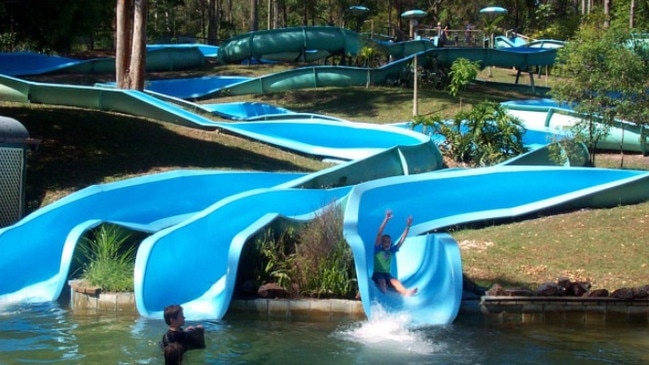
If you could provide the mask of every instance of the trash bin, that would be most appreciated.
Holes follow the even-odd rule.
[[[18,221],[23,217],[25,209],[25,187],[27,154],[30,149],[34,148],[38,145],[38,141],[30,138],[28,131],[20,122],[12,118],[0,116],[0,227],[10,225]]]

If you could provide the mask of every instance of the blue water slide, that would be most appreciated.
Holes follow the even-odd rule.
[[[534,48],[560,48],[564,47],[566,43],[565,41],[550,39],[540,39],[538,40],[534,40],[530,41],[527,43],[527,47]]]
[[[512,38],[504,36],[495,36],[494,39],[494,46],[497,48],[509,48],[524,47],[527,45],[527,41],[520,37],[516,37]]]
[[[417,314],[417,319],[425,323],[446,323],[456,315],[454,304],[461,299],[461,278],[457,251],[446,236],[430,235],[427,239],[418,237],[441,228],[459,224],[484,220],[508,218],[544,210],[614,207],[623,204],[632,204],[649,200],[649,172],[644,171],[528,166],[497,166],[488,168],[451,170],[379,179],[356,185],[350,194],[344,216],[344,234],[354,253],[359,289],[366,315],[371,316],[373,301],[384,304],[395,310],[404,310]],[[413,216],[414,222],[409,235],[416,237],[406,239],[402,249],[406,253],[404,258],[398,260],[392,272],[408,287],[419,287],[420,293],[411,297],[380,294],[370,278],[373,267],[373,248],[377,231],[387,209],[393,210],[394,216],[385,232],[395,237],[400,234],[407,216]],[[437,263],[427,266],[422,262]],[[431,257],[446,258],[436,260]]]
[[[579,122],[580,116],[571,105],[560,103],[551,99],[532,99],[528,100],[513,100],[500,103],[508,109],[508,114],[515,116],[523,120],[526,128],[537,131],[542,130],[557,133],[562,133],[567,135],[571,132],[571,128]],[[639,152],[649,156],[649,129],[643,125],[624,120],[616,119],[608,127],[608,133],[597,144],[597,149],[608,150],[619,150]]]
[[[288,120],[277,120],[246,122],[233,122],[225,124],[219,124],[221,128],[268,144],[280,146],[308,154],[343,160],[351,160],[365,158],[392,147],[401,146],[417,145],[428,142],[430,138],[426,135],[402,128],[385,125],[315,119],[292,119]]]
[[[158,119],[186,126],[205,129],[218,129],[280,147],[310,155],[339,160],[352,160],[367,157],[388,148],[399,146],[417,145],[428,141],[427,137],[417,132],[385,125],[352,122],[326,117],[318,118],[308,115],[300,114],[284,117],[280,114],[268,119],[259,118],[252,122],[220,122],[209,119],[188,109],[190,102],[183,107],[146,93],[133,90],[107,90],[102,96],[124,93],[126,97],[122,97],[119,104],[106,100],[98,104],[113,110],[125,112],[134,115],[153,116]],[[197,109],[201,109],[199,105],[193,105]]]
[[[111,222],[150,233],[178,223],[203,210],[218,199],[247,190],[277,185],[304,176],[304,174],[284,173],[191,171],[176,171],[140,177],[103,185],[91,186],[72,194],[29,215],[14,225],[0,229],[0,243],[3,253],[0,257],[0,270],[5,273],[11,273],[11,280],[0,280],[0,302],[35,302],[57,300],[66,281],[76,240],[83,231],[103,222]]]
[[[164,307],[171,303],[182,303],[186,316],[193,319],[210,318],[222,318],[229,306],[232,297],[241,251],[247,239],[265,227],[279,216],[300,220],[310,219],[321,209],[345,197],[351,187],[321,190],[301,189],[256,189],[223,199],[187,221],[151,236],[143,241],[138,251],[135,266],[135,300],[139,313],[145,316],[161,317]]]
[[[298,114],[287,109],[270,104],[258,102],[232,102],[230,103],[206,104],[198,104],[201,108],[217,115],[221,117],[233,120],[247,120],[254,118],[270,115],[279,115],[283,117],[295,114]]]
[[[219,76],[205,76],[193,78],[182,78],[158,80],[148,80],[145,84],[145,89],[167,95],[172,95],[179,98],[189,100],[203,97],[204,95],[211,94],[232,84],[247,81],[251,79],[250,77],[236,76],[227,76],[221,75]],[[115,82],[99,84],[99,86],[116,87]]]
[[[0,53],[0,74],[12,76],[24,76],[54,73],[77,73],[81,74],[102,73],[115,73],[115,59],[110,57],[87,59],[80,59],[30,52],[12,52],[10,53]],[[189,69],[198,67],[203,65],[207,56],[206,52],[214,53],[214,49],[204,45],[194,44],[156,44],[147,46],[146,67],[147,72],[157,72]]]
[[[342,123],[338,120],[313,118],[306,116],[284,120],[275,119],[250,122],[220,122],[206,117],[191,110],[200,108],[188,102],[180,104],[170,102],[163,98],[135,90],[109,89],[94,87],[37,83],[0,75],[0,82],[12,90],[12,94],[23,95],[31,101],[46,104],[75,106],[99,110],[107,110],[145,117],[194,128],[210,130],[218,129],[310,155],[341,160],[352,160],[367,157],[382,150],[396,146],[417,145],[428,141],[428,137],[417,132],[385,125],[349,122]]]

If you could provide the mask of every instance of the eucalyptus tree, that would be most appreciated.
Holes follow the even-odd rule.
[[[146,27],[148,11],[148,0],[117,0],[116,13],[116,54],[115,59],[116,81],[118,87],[132,89],[143,90],[144,86],[144,79],[146,60]]]
[[[613,7],[611,11],[613,22],[619,20],[627,25],[635,31],[644,32],[649,31],[649,5],[646,1],[630,0],[617,0],[613,3]]]
[[[646,82],[649,77],[645,60],[628,45],[629,31],[618,27],[606,28],[601,17],[596,17],[582,24],[575,38],[571,39],[557,54],[556,70],[563,76],[552,88],[550,94],[557,101],[571,105],[580,116],[578,121],[570,128],[576,139],[584,142],[589,148],[591,160],[593,164],[598,143],[608,135],[617,118],[623,118],[638,114],[647,104],[643,102]]]

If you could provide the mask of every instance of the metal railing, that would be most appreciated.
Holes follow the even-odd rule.
[[[429,39],[433,42],[436,38],[439,41],[444,40],[443,44],[437,43],[444,47],[458,47],[481,48],[488,46],[488,38],[482,30],[444,30],[437,28],[419,28],[416,33],[419,39]],[[445,37],[442,36],[444,32]]]

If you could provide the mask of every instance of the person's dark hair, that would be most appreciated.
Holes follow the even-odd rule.
[[[165,346],[164,351],[165,365],[178,365],[182,364],[183,358],[184,349],[182,345],[177,342],[172,342]]]
[[[182,308],[180,305],[174,304],[175,305],[170,305],[164,308],[164,319],[166,324],[169,326],[172,319],[177,319],[178,316]]]

